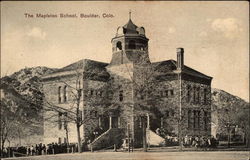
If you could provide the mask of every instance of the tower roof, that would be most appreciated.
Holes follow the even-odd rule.
[[[129,19],[129,20],[123,27],[126,31],[126,33],[138,33],[137,30],[138,27],[133,23],[131,19]]]
[[[145,31],[144,27],[139,27],[132,22],[131,17],[131,12],[129,12],[129,19],[127,23],[125,25],[121,26],[120,26],[117,28],[116,37],[118,36],[125,35],[138,35],[146,37],[145,36]]]

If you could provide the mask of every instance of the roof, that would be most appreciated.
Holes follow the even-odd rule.
[[[164,61],[156,62],[152,63],[156,70],[162,73],[174,73],[174,72],[177,68],[177,62],[174,60],[168,60]],[[191,68],[185,65],[184,66],[183,70],[182,68],[182,73],[184,73],[198,77],[207,79],[211,79],[212,77],[206,75]]]
[[[81,69],[88,70],[92,68],[92,69],[95,68],[104,68],[109,64],[107,63],[101,62],[88,59],[84,59],[80,60],[76,62],[71,64],[59,69],[54,72],[52,72],[52,74],[55,73],[67,71],[73,71],[71,70]]]
[[[131,19],[129,19],[129,20],[123,27],[125,35],[126,34],[133,33],[131,34],[135,33],[138,33],[137,29],[138,27],[133,23]]]
[[[42,77],[45,79],[49,78],[54,77],[64,76],[64,74],[71,73],[77,73],[73,71],[75,71],[79,69],[82,69],[86,76],[91,79],[101,79],[103,80],[108,78],[109,76],[108,72],[107,72],[105,67],[109,64],[107,63],[101,62],[88,59],[83,59],[76,62],[66,66],[59,69],[54,72],[51,73],[44,76]]]

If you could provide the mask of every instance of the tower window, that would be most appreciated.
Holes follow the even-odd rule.
[[[134,40],[130,40],[129,43],[128,48],[131,49],[136,49],[136,45]]]
[[[122,50],[122,44],[119,40],[116,44],[116,49],[117,51]]]

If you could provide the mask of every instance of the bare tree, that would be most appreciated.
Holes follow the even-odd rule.
[[[225,97],[221,97],[220,102],[219,104],[212,104],[214,105],[220,105],[218,106],[217,106],[218,118],[218,126],[217,134],[224,135],[222,134],[227,133],[228,147],[230,147],[231,142],[232,132],[234,132],[236,128],[242,128],[246,136],[247,135],[250,133],[248,132],[249,126],[249,104],[248,104],[245,102],[240,101],[236,98]]]
[[[19,139],[19,145],[21,145],[21,138],[30,134],[36,134],[38,130],[40,123],[33,116],[40,116],[36,114],[36,113],[30,104],[20,95],[12,88],[7,88],[2,86],[1,86],[4,93],[1,98],[1,119],[0,117],[1,123],[1,148],[4,148],[5,144],[5,142]],[[32,116],[28,116],[30,115],[34,115]]]

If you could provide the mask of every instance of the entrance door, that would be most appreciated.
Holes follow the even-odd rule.
[[[109,128],[109,117],[108,116],[104,116],[103,119],[103,121],[102,126],[104,131],[107,131]]]

